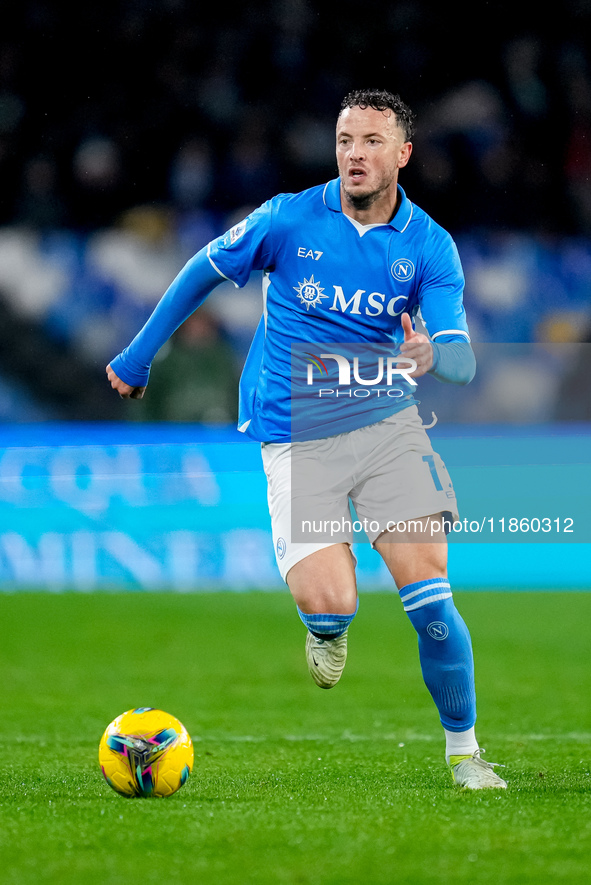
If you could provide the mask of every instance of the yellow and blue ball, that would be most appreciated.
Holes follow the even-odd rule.
[[[145,707],[140,707],[123,713],[110,723],[103,735],[99,747],[99,764],[107,783],[118,793],[127,797],[169,797],[186,783],[193,766],[194,754],[191,738],[182,723],[175,717],[161,710]]]

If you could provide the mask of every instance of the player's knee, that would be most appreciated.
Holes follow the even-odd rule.
[[[341,615],[349,615],[356,611],[358,603],[357,589],[354,583],[349,581],[329,581],[315,580],[294,582],[290,580],[289,587],[295,602],[302,611],[313,612],[332,612]]]

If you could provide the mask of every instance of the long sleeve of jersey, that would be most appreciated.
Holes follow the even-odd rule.
[[[434,363],[428,373],[440,381],[461,385],[466,385],[473,379],[476,369],[476,360],[470,344],[466,339],[458,336],[449,335],[443,336],[436,342],[432,342]]]
[[[190,259],[171,284],[142,329],[129,345],[109,363],[115,372],[125,383],[134,386],[147,386],[151,364],[157,352],[176,330],[203,302],[213,288],[224,281],[223,276],[212,266],[205,247]]]

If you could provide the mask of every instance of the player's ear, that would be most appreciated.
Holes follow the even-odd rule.
[[[412,151],[413,146],[411,142],[407,142],[402,145],[398,163],[398,168],[402,168],[408,164]]]

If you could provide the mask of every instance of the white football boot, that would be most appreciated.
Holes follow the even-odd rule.
[[[481,749],[477,749],[472,756],[450,756],[449,763],[454,782],[463,789],[472,790],[491,788],[507,788],[507,783],[495,773],[494,768],[499,763],[490,763],[480,758]]]
[[[347,656],[347,631],[333,639],[320,639],[308,631],[306,639],[306,657],[310,674],[317,685],[324,689],[330,689],[339,681],[345,665]]]

